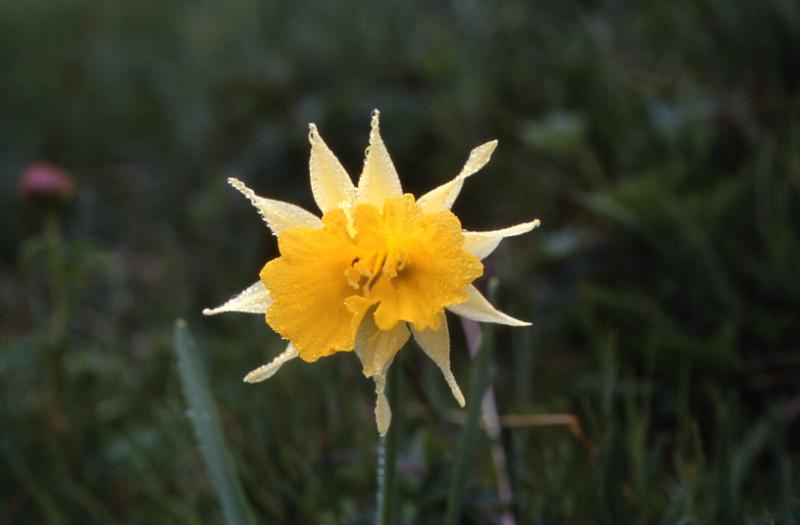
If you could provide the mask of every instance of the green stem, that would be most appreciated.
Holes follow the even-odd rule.
[[[55,212],[49,212],[44,219],[44,232],[47,249],[46,253],[48,268],[52,307],[48,339],[46,344],[47,354],[47,367],[50,380],[50,391],[49,408],[52,426],[57,429],[63,428],[65,413],[62,409],[65,377],[64,364],[68,313],[67,308],[66,274],[64,264],[64,250],[59,219]]]
[[[67,307],[66,276],[63,253],[64,253],[60,222],[56,214],[52,212],[45,216],[45,235],[47,246],[47,253],[53,308],[50,323],[50,340],[54,345],[60,342],[65,338],[67,323]]]
[[[386,457],[386,436],[379,436],[378,440],[377,453],[376,480],[376,525],[384,525],[384,517],[386,510],[386,492],[387,488],[385,467]]]
[[[389,402],[394,411],[391,425],[386,436],[379,437],[377,453],[378,457],[377,462],[376,525],[390,525],[394,522],[397,489],[396,462],[398,436],[401,432],[402,420],[401,416],[400,395],[399,364],[395,363],[388,371],[387,384]]]

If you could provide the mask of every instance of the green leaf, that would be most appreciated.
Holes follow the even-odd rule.
[[[459,522],[463,500],[467,489],[480,431],[481,403],[491,381],[490,377],[491,357],[493,350],[493,325],[485,322],[480,329],[479,347],[473,358],[470,373],[469,387],[466,406],[466,419],[460,435],[456,458],[451,477],[444,524],[455,525]],[[490,302],[494,303],[496,298],[496,281],[492,280],[489,284],[487,296]]]
[[[190,419],[217,494],[220,500],[227,524],[254,524],[253,514],[247,503],[222,431],[221,425],[214,407],[214,403],[205,373],[197,354],[197,347],[185,321],[181,319],[176,321],[174,329],[174,346],[178,361],[178,370],[185,398],[190,408]]]

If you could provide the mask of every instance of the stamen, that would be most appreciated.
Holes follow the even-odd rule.
[[[360,289],[360,281],[362,276],[360,271],[352,266],[343,271],[349,285],[355,289]]]
[[[373,284],[381,275],[383,271],[387,256],[386,251],[382,251],[379,256],[375,256],[371,272],[372,275],[369,277],[367,282],[364,286],[364,292],[365,297],[369,297],[369,293]]]
[[[408,254],[407,250],[403,249],[393,249],[392,255],[390,259],[391,263],[391,269],[387,272],[390,278],[394,278],[398,276],[399,272],[403,270],[406,266],[408,262]]]
[[[408,252],[404,249],[389,248],[371,252],[365,257],[354,257],[350,265],[344,272],[348,285],[357,290],[361,290],[363,297],[369,297],[372,288],[379,279],[384,275],[393,280],[408,264]]]

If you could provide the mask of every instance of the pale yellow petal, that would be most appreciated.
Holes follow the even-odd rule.
[[[286,229],[299,226],[308,226],[317,228],[322,226],[321,220],[310,212],[296,205],[276,200],[264,198],[257,195],[241,181],[235,178],[228,178],[229,184],[242,193],[252,203],[274,234],[278,235]]]
[[[355,345],[356,352],[362,362],[363,372],[366,377],[373,377],[384,373],[388,368],[397,353],[407,341],[410,334],[405,323],[398,323],[390,330],[381,330],[375,323],[373,314],[369,313],[363,319],[357,331]]]
[[[375,414],[377,429],[380,436],[385,436],[390,426],[392,413],[390,405],[385,394],[386,378],[386,372],[374,377],[376,398]]]
[[[386,380],[386,373],[395,356],[405,343],[410,335],[405,323],[400,323],[391,330],[385,331],[378,328],[375,323],[372,315],[368,314],[364,318],[359,328],[356,338],[356,352],[362,363],[364,375],[372,378],[375,382],[376,403],[375,410],[376,422],[379,434],[383,436],[388,430],[391,420],[391,409],[385,394]]]
[[[465,290],[468,296],[468,300],[461,304],[448,306],[447,309],[466,318],[481,322],[485,322],[501,324],[512,326],[529,326],[531,323],[519,320],[512,317],[495,309],[489,302],[473,285],[469,285]]]
[[[316,203],[323,213],[336,208],[348,208],[354,204],[356,192],[355,188],[349,176],[336,157],[324,142],[316,127],[312,122],[309,126],[309,139],[311,146],[310,160],[309,162],[311,189]]]
[[[465,406],[465,400],[463,394],[460,389],[452,372],[450,361],[450,344],[449,331],[445,315],[443,312],[439,330],[428,329],[421,331],[417,331],[412,326],[411,330],[416,341],[423,350],[440,369],[454,397],[462,408]]]
[[[464,238],[464,242],[463,249],[482,260],[494,251],[494,250],[504,238],[508,237],[521,235],[530,231],[540,226],[540,222],[537,218],[536,220],[497,230],[481,232],[473,232],[467,231],[463,232]]]
[[[207,308],[202,311],[204,315],[209,316],[227,312],[236,312],[260,314],[265,314],[269,307],[272,301],[269,293],[260,280],[258,281],[222,305],[215,308]]]
[[[396,170],[381,137],[379,127],[379,110],[374,110],[372,116],[370,138],[363,169],[358,185],[357,196],[359,203],[369,203],[380,207],[386,198],[402,195],[402,187]]]
[[[244,378],[244,382],[253,383],[263,381],[271,377],[281,368],[283,364],[299,356],[299,354],[292,344],[290,342],[286,349],[269,363],[255,369],[248,373]]]
[[[419,198],[418,203],[423,209],[427,213],[450,210],[461,190],[465,179],[478,171],[489,162],[490,158],[498,143],[496,139],[476,147],[472,150],[467,160],[460,173],[452,180],[432,190]]]

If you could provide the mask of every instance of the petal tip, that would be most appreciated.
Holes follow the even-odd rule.
[[[282,366],[287,362],[299,356],[298,352],[291,342],[284,352],[280,354],[269,363],[261,366],[248,373],[243,379],[244,382],[249,383],[254,383],[263,381],[275,375]]]
[[[247,196],[250,192],[248,187],[242,181],[237,178],[233,177],[229,177],[227,180],[228,184],[234,188],[241,193]]]
[[[243,379],[244,383],[252,384],[263,381],[275,374],[282,363],[280,363],[278,358],[276,358],[277,363],[270,363],[270,364],[261,366],[247,373]],[[269,366],[273,364],[278,366]]]
[[[451,392],[456,401],[461,408],[465,408],[465,399],[463,394],[454,377],[450,371],[446,376],[446,380],[450,386]]]
[[[205,316],[211,316],[215,315],[215,310],[210,308],[205,308],[202,310],[202,314]]]
[[[265,380],[273,376],[277,370],[281,366],[275,367],[270,367],[274,369],[267,369],[269,365],[267,365],[258,368],[250,372],[243,378],[243,382],[250,384],[254,384]]]
[[[534,220],[527,222],[519,224],[521,225],[509,227],[506,231],[507,231],[507,236],[510,237],[518,236],[523,234],[531,232],[533,230],[538,228],[541,224],[540,219],[534,219]]]
[[[379,128],[379,124],[380,112],[378,109],[373,109],[373,110],[371,114],[371,128],[375,129]]]

